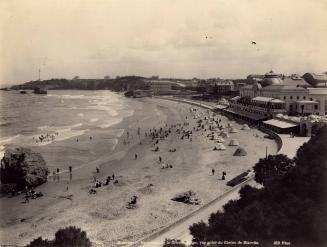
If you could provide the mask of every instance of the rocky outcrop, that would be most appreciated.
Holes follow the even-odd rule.
[[[41,154],[33,152],[30,149],[18,147],[19,148],[13,148],[7,149],[1,161],[0,178],[2,185],[7,184],[15,184],[17,189],[22,189],[26,186],[34,187],[42,184],[47,181],[47,176],[49,172],[46,166],[45,160],[43,158]]]

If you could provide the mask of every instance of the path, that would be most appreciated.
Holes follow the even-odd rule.
[[[291,138],[290,135],[286,134],[279,134],[283,144],[281,149],[278,153],[287,155],[290,158],[294,158],[299,147],[303,144],[309,141],[310,137],[297,137]]]

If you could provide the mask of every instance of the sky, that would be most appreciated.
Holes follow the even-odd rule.
[[[60,78],[102,78],[108,75],[112,77],[130,75],[188,78],[196,77],[201,78],[244,78],[249,74],[262,74],[270,70],[284,74],[312,72],[320,73],[327,70],[327,0],[139,0],[0,0],[0,86],[16,84],[38,79],[38,70],[41,69],[41,79]]]

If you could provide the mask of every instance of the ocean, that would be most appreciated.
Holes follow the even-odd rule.
[[[125,118],[133,115],[133,111],[129,99],[125,98],[123,95],[106,90],[96,91],[70,90],[49,90],[47,95],[39,95],[29,92],[26,94],[21,94],[17,91],[0,91],[0,158],[2,158],[6,146],[15,145],[32,148],[37,148],[41,146],[52,145],[68,139],[72,139],[78,141],[79,136],[83,136],[89,132],[96,130],[101,134],[101,129],[112,136],[111,141],[106,143],[106,145],[112,145],[108,148],[112,151],[117,143],[117,139],[123,134],[124,129],[117,129],[111,130],[110,127],[119,123]]]

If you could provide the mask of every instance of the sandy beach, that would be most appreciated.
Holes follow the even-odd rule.
[[[152,98],[147,99],[135,99],[134,114],[111,128],[105,135],[103,129],[94,129],[79,137],[76,143],[76,137],[33,149],[43,154],[51,172],[58,166],[60,170],[60,181],[54,181],[50,176],[47,183],[37,188],[44,196],[24,204],[21,196],[1,199],[2,216],[0,220],[0,231],[2,244],[12,244],[23,245],[40,236],[52,239],[58,228],[74,225],[86,231],[91,241],[100,246],[107,246],[112,243],[132,242],[140,239],[186,215],[225,192],[228,188],[226,181],[251,168],[260,158],[266,155],[266,146],[269,154],[276,154],[278,145],[272,140],[262,138],[265,134],[255,129],[241,130],[242,124],[230,120],[225,117],[187,104]],[[229,137],[225,139],[226,150],[214,151],[215,142],[207,137],[209,124],[197,131],[199,117],[194,119],[195,115],[203,117],[214,117],[226,124],[231,123],[238,133],[229,133]],[[174,195],[192,189],[201,201],[201,205],[190,205],[170,200]],[[92,188],[94,178],[103,181],[114,173],[117,182],[96,189],[97,193],[91,195],[87,192]],[[155,127],[157,131],[161,128],[169,134],[156,145],[149,134]],[[242,147],[246,150],[247,156],[232,156],[237,147],[227,145],[231,139],[237,139]],[[136,208],[131,209],[125,208],[133,195],[139,197]],[[183,130],[192,131],[191,140],[177,133],[183,125]],[[70,181],[68,169],[69,164],[73,166],[72,180]],[[171,164],[173,168],[161,169],[162,164]],[[117,140],[114,151],[108,143]],[[221,180],[223,170],[227,173],[225,181]],[[169,152],[169,149],[176,149],[176,152]],[[96,174],[96,166],[101,171]],[[198,109],[191,113],[190,108]],[[160,148],[157,152],[153,151],[156,147]],[[214,168],[215,174],[211,175]],[[177,124],[181,126],[171,127]],[[62,150],[62,146],[68,147]],[[162,162],[158,162],[161,156]]]

